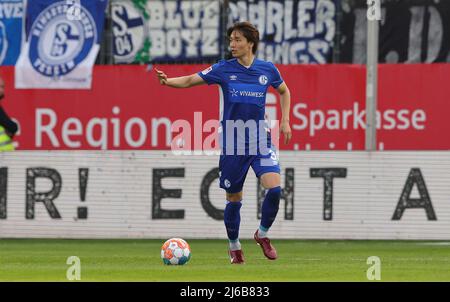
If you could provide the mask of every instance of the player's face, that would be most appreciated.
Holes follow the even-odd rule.
[[[233,57],[238,58],[247,55],[252,52],[253,43],[248,41],[243,34],[239,31],[234,31],[231,33],[230,40],[230,49]]]

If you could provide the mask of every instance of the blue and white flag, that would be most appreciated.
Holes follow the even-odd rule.
[[[22,18],[24,14],[24,0],[0,0],[0,65],[15,65],[20,53],[22,29]]]
[[[15,69],[15,88],[86,89],[90,89],[92,80],[93,67],[100,48],[99,44],[104,25],[105,12],[108,0],[64,0],[60,1],[50,0],[29,0],[26,7],[25,32],[26,40],[21,50],[20,56]]]
[[[293,0],[289,1],[281,0],[228,0],[229,12],[228,27],[238,21],[248,21],[258,28],[260,36],[260,42],[258,48],[257,57],[278,64],[323,64],[331,62],[338,23],[337,17],[338,7],[345,1],[331,0]],[[368,1],[355,1],[365,3]],[[344,7],[350,4],[342,5]]]

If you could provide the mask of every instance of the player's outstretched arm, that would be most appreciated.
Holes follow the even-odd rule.
[[[179,88],[187,88],[198,85],[204,84],[206,83],[198,74],[194,74],[187,76],[178,77],[172,78],[168,78],[166,74],[162,71],[159,70],[155,68],[155,71],[159,81],[161,85],[165,85],[170,87]]]
[[[285,144],[288,144],[292,136],[292,133],[289,121],[290,112],[290,108],[291,98],[289,89],[285,83],[284,81],[277,89],[280,95],[281,113],[282,111],[280,127],[280,131],[284,136],[284,140]]]

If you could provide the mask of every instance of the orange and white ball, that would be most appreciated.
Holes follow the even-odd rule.
[[[171,238],[166,241],[162,246],[161,251],[161,257],[164,263],[168,265],[184,265],[190,260],[191,256],[191,252],[189,244],[184,240],[180,238]]]

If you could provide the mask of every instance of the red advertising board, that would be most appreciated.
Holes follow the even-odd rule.
[[[152,71],[147,70],[147,66],[118,65],[114,66],[95,66],[92,90],[14,90],[14,69],[10,67],[1,67],[0,72],[6,83],[3,105],[6,110],[20,125],[20,131],[15,138],[18,150],[70,150],[74,149],[93,150],[141,150],[170,149],[172,140],[177,133],[170,130],[177,121],[187,121],[191,126],[192,145],[196,150],[203,147],[195,144],[195,138],[206,138],[214,132],[214,128],[205,127],[205,122],[219,119],[219,86],[198,86],[187,89],[177,89],[161,86]],[[293,138],[289,145],[279,144],[282,150],[364,150],[365,94],[365,67],[360,65],[339,65],[278,65],[279,70],[291,91],[291,123]],[[447,121],[450,110],[450,87],[447,83],[450,76],[450,64],[420,64],[400,65],[380,65],[379,71],[377,143],[379,150],[450,150],[450,126]],[[208,65],[161,65],[156,67],[172,77],[191,74],[205,69]],[[267,114],[280,117],[279,96],[272,88],[267,97]]]

